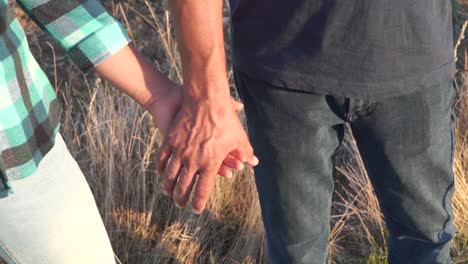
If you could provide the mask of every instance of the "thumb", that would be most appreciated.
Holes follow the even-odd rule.
[[[243,103],[235,100],[235,98],[231,97],[231,100],[234,108],[236,112],[237,112],[241,111],[244,107]]]

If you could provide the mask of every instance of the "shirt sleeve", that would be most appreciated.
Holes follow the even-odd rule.
[[[110,15],[98,0],[18,0],[17,2],[21,7],[40,27],[51,35],[66,51],[69,57],[82,71],[86,72],[128,44],[131,41],[122,25]]]

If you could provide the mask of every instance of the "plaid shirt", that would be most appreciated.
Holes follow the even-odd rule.
[[[59,116],[60,106],[53,88],[46,76],[30,52],[25,34],[19,22],[12,14],[9,9],[8,0],[0,0],[0,197],[13,193],[11,181],[24,178],[33,174],[37,168],[40,161],[52,147],[59,129]],[[65,50],[70,58],[81,70],[86,71],[92,68],[129,43],[129,39],[121,24],[108,14],[102,5],[96,0],[17,0],[18,4],[40,27],[51,35]]]

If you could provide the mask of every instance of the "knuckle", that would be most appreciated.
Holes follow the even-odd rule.
[[[178,175],[177,176],[177,172],[171,171],[172,172],[168,172],[168,174],[166,176],[167,181],[170,182],[175,182],[176,179]]]
[[[207,200],[209,196],[209,192],[207,186],[205,185],[200,185],[198,191],[196,195],[197,199],[201,201],[202,202]]]
[[[178,170],[179,172],[179,167],[174,164],[175,163],[170,163],[167,169],[167,177],[168,179],[172,179],[177,176]]]
[[[167,178],[165,179],[163,184],[165,189],[168,189],[172,191],[174,188],[176,183],[176,179],[169,178],[165,177]]]
[[[171,181],[171,183],[174,179],[175,181],[176,176],[176,172],[175,172],[172,170],[168,170],[166,174],[166,177],[165,177],[167,181]]]
[[[183,164],[187,164],[191,162],[191,160],[189,156],[187,155],[181,155],[182,159],[181,157],[181,161]]]
[[[182,162],[187,171],[191,171],[196,167],[197,163],[191,159],[185,158],[182,161]]]

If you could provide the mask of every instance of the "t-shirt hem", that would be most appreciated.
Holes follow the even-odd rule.
[[[258,79],[278,87],[285,87],[289,89],[316,94],[328,95],[352,98],[371,98],[375,99],[399,96],[412,93],[424,88],[432,86],[452,78],[455,73],[455,65],[454,59],[433,70],[420,74],[406,78],[396,79],[390,81],[376,82],[358,82],[344,81],[339,79],[311,73],[286,71],[273,69],[261,64],[247,65],[239,63],[234,60],[233,67],[254,79]]]

